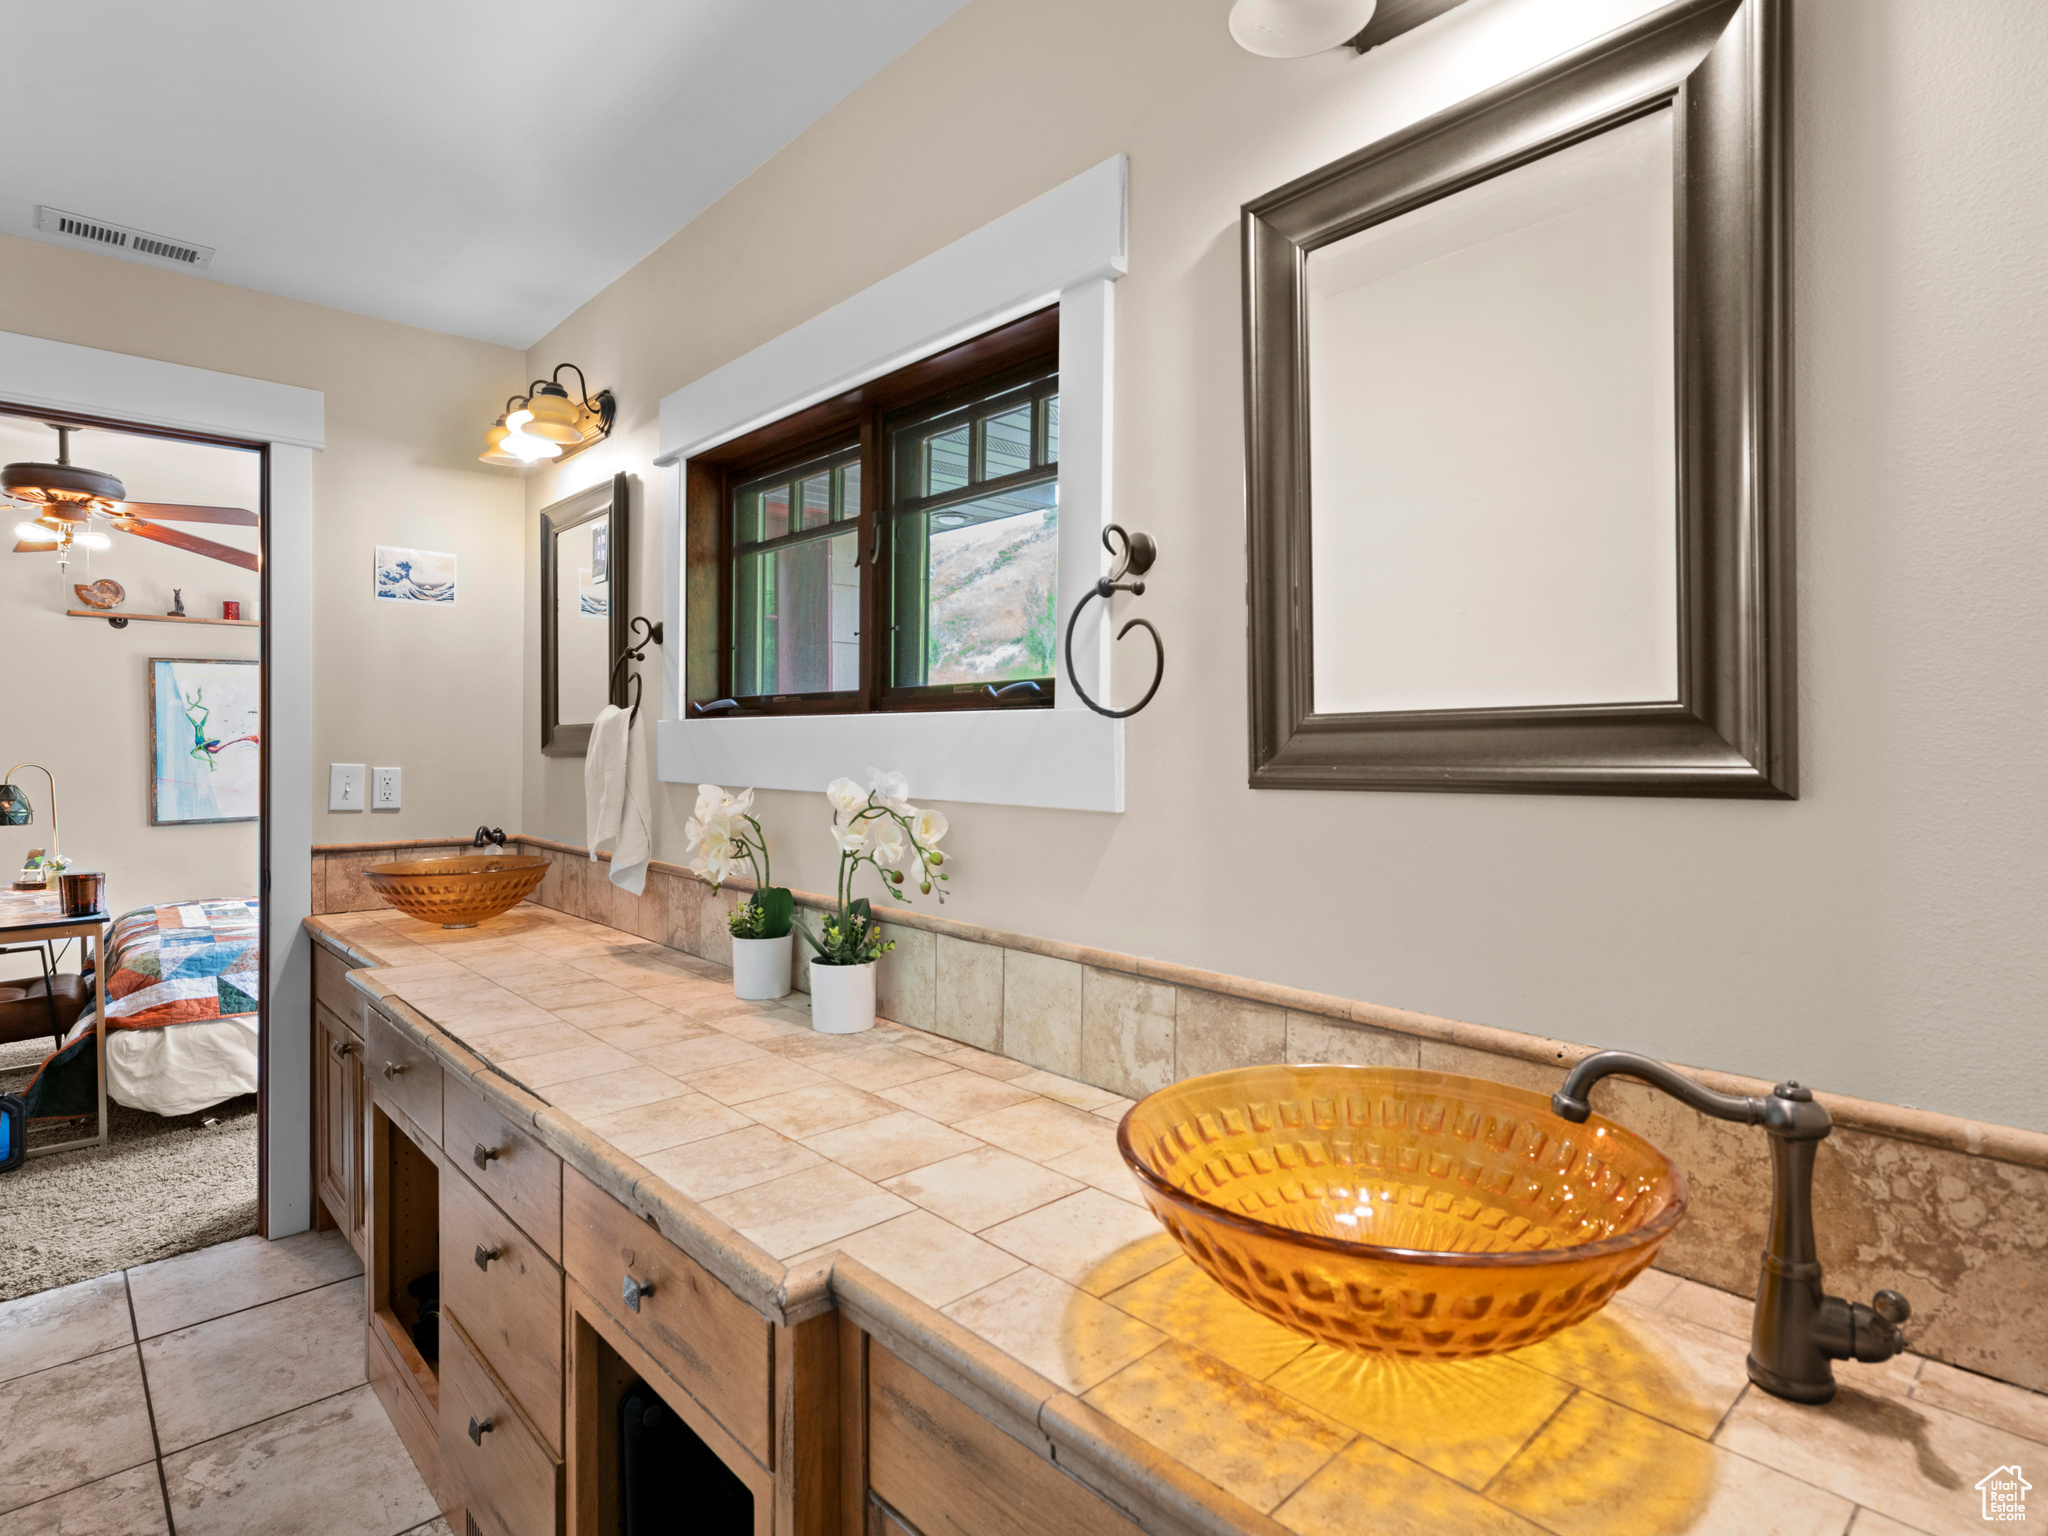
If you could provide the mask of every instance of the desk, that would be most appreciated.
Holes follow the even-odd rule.
[[[56,891],[37,892],[0,892],[0,942],[35,942],[76,938],[91,941],[94,958],[94,1018],[97,1088],[97,1135],[28,1149],[29,1157],[88,1147],[104,1147],[108,1141],[106,1053],[106,1024],[107,1012],[104,934],[111,920],[105,910],[84,916],[66,916]]]

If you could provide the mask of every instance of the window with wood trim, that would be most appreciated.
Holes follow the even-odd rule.
[[[692,458],[687,465],[687,717],[1043,706],[1052,703],[1057,660],[1059,398],[1056,306],[995,330]]]

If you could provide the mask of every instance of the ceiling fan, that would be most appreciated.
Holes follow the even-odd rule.
[[[0,495],[35,508],[38,515],[15,526],[15,552],[56,552],[60,567],[68,566],[73,546],[95,549],[109,547],[107,537],[92,526],[97,517],[116,530],[254,571],[260,568],[257,554],[164,526],[150,519],[257,527],[258,514],[241,508],[129,501],[122,482],[110,474],[71,464],[69,447],[71,426],[47,422],[60,436],[57,463],[20,462],[0,466]]]

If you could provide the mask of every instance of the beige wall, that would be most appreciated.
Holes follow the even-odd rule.
[[[952,806],[958,861],[951,914],[986,923],[1364,999],[2021,1125],[2046,1128],[2048,828],[2040,794],[2044,541],[2040,400],[2048,383],[2040,269],[2048,212],[2039,154],[2048,118],[2026,70],[2048,51],[2048,11],[2026,0],[1931,11],[1908,0],[1798,0],[1794,75],[1803,799],[1791,804],[1613,798],[1253,793],[1246,786],[1238,216],[1240,203],[1549,53],[1646,8],[1646,3],[1482,0],[1366,58],[1257,61],[1230,44],[1222,0],[976,0],[538,345],[536,366],[574,358],[621,397],[620,434],[605,452],[531,479],[527,513],[619,465],[648,476],[660,396],[1119,150],[1131,156],[1130,273],[1118,286],[1116,507],[1120,520],[1158,535],[1163,553],[1141,609],[1164,633],[1172,666],[1156,704],[1129,725],[1127,813],[1117,816]],[[524,830],[581,840],[581,761],[540,759],[529,628]],[[832,888],[821,798],[764,795],[779,875],[795,886]],[[637,611],[660,611],[655,494],[635,527]],[[680,861],[690,790],[661,791],[657,851]]]
[[[326,451],[314,455],[314,764],[315,840],[344,841],[441,835],[485,821],[512,826],[519,817],[519,657],[523,622],[519,482],[514,472],[480,466],[481,433],[523,381],[524,358],[515,351],[31,241],[0,236],[0,329],[321,390],[325,398]],[[373,548],[379,542],[454,551],[459,557],[459,600],[452,609],[377,605],[371,597]],[[332,760],[403,767],[405,807],[398,813],[326,813],[326,765]],[[62,708],[9,709],[0,736],[70,737],[84,750],[103,711],[126,718],[130,701],[103,699],[88,688]],[[80,620],[52,620],[51,636],[99,655],[192,654],[162,648],[164,626],[135,625],[118,638]],[[146,788],[143,762],[113,766],[104,791],[124,807]],[[98,853],[124,889],[123,849]],[[82,830],[91,814],[82,797],[64,805]],[[215,638],[250,632],[211,629],[197,632]]]

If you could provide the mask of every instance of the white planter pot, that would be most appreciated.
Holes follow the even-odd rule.
[[[771,1000],[787,996],[791,990],[793,933],[778,938],[752,939],[736,937],[732,938],[734,995],[741,1000]]]
[[[868,1030],[874,1025],[876,1013],[876,962],[853,966],[827,966],[814,961],[809,970],[814,1031],[844,1035]]]

